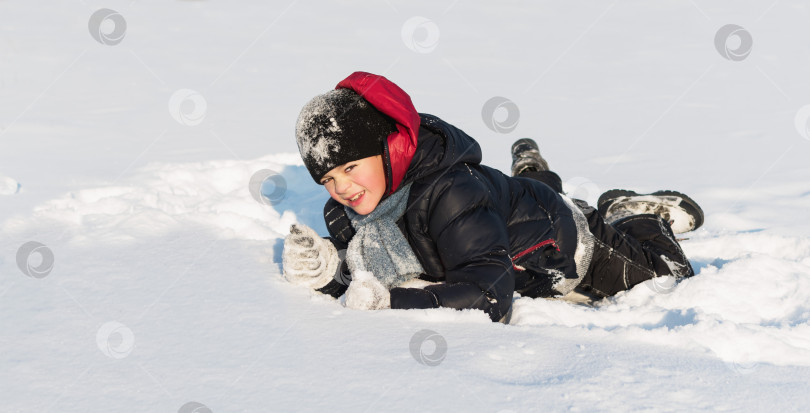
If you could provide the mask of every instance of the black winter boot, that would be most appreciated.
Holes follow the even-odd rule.
[[[597,204],[598,210],[608,223],[613,223],[626,217],[643,214],[654,214],[661,217],[670,224],[674,233],[685,233],[699,228],[704,223],[704,213],[698,204],[686,195],[679,192],[666,190],[658,191],[648,194],[641,194],[628,190],[615,189],[603,193],[599,198]]]
[[[513,143],[511,150],[513,160],[511,169],[513,177],[519,175],[525,171],[549,171],[548,163],[542,157],[539,151],[539,147],[535,141],[529,138],[522,138]]]

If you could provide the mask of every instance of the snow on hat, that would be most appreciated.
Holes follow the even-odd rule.
[[[380,112],[353,90],[340,88],[315,97],[304,106],[299,115],[296,126],[296,137],[299,150],[306,167],[315,181],[319,183],[321,178],[331,169],[349,162],[383,153],[383,142],[388,135],[397,131],[395,121]]]

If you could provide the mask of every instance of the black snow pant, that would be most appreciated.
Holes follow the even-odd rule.
[[[668,222],[656,215],[646,214],[627,217],[611,224],[606,223],[597,210],[581,200],[574,200],[586,216],[590,232],[595,236],[595,243],[592,259],[588,270],[578,288],[603,296],[611,296],[652,278],[671,275],[677,278],[691,277],[695,273],[676,239]],[[529,171],[519,175],[538,180],[562,194],[562,183],[558,175],[550,171]]]

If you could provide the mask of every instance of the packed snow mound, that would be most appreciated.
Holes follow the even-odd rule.
[[[741,368],[758,363],[810,366],[810,239],[771,234],[766,231],[729,233],[715,228],[709,223],[682,243],[698,275],[678,282],[668,277],[650,281],[588,307],[563,301],[523,298],[516,295],[512,325],[522,327],[555,326],[579,329],[586,336],[609,334],[629,340],[708,353]],[[153,239],[191,227],[209,229],[199,236],[215,239],[260,241],[269,245],[282,243],[291,224],[298,222],[309,225],[325,236],[321,211],[326,195],[321,187],[313,183],[297,154],[279,154],[246,161],[228,160],[191,163],[151,163],[123,181],[69,193],[38,206],[29,217],[17,216],[5,221],[1,228],[9,234],[31,233],[53,227],[62,227],[72,243],[80,245],[133,243],[143,236]],[[257,171],[277,171],[287,185],[283,198],[274,203],[260,202],[252,197],[248,184]],[[466,323],[489,323],[486,317],[440,309],[421,312],[392,311],[394,317],[415,317],[426,320]],[[266,271],[267,260],[255,255],[252,262],[242,263],[256,272]],[[309,299],[339,308],[341,302],[313,294]],[[300,288],[285,282],[282,287],[296,294]],[[269,277],[283,281],[280,271],[274,270]],[[273,261],[280,266],[280,254],[277,250]],[[248,254],[261,254],[258,248]]]
[[[74,233],[76,242],[130,242],[146,236],[153,237],[191,226],[211,229],[218,237],[254,240],[270,240],[285,236],[297,218],[292,209],[283,209],[285,202],[300,203],[299,195],[308,196],[298,179],[309,180],[297,154],[280,154],[249,161],[236,161],[228,160],[173,164],[169,163],[150,163],[125,180],[105,186],[74,191],[35,207],[31,217],[15,217],[3,223],[3,229],[12,233],[19,232],[32,225],[49,226],[65,226]],[[252,176],[262,171],[280,176],[285,185],[283,199],[276,200],[276,208],[253,198],[249,188]],[[303,173],[292,172],[301,168]]]
[[[810,239],[754,233],[721,235],[698,231],[694,238],[683,242],[684,248],[697,272],[697,276],[677,282],[671,277],[650,280],[628,291],[601,301],[590,307],[557,301],[548,301],[520,298],[515,301],[513,325],[555,325],[580,328],[584,330],[609,332],[629,339],[683,348],[706,349],[724,361],[741,364],[762,362],[780,365],[810,365]]]

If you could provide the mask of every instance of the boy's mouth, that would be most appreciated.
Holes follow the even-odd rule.
[[[365,191],[361,191],[355,195],[351,198],[347,200],[351,206],[355,206],[359,204],[362,199],[362,198],[365,193]]]

